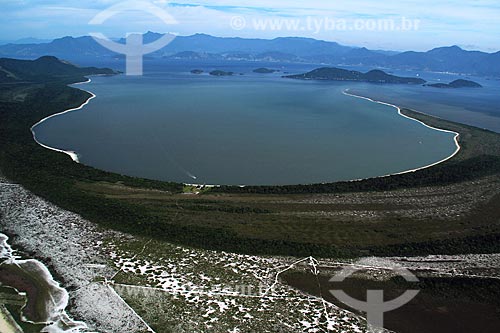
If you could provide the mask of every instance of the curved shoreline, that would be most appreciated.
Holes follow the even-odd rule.
[[[448,157],[434,163],[421,167],[396,173],[393,173],[381,176],[363,179],[351,180],[354,181],[358,181],[375,178],[380,178],[401,175],[427,169],[445,162],[453,158],[460,152],[462,148],[459,142],[460,133],[453,131],[435,127],[431,126],[427,124],[423,121],[413,118],[402,113],[401,108],[393,104],[385,102],[379,101],[366,97],[350,93],[349,92],[350,89],[345,89],[342,93],[347,96],[363,99],[378,104],[389,106],[397,109],[399,115],[405,118],[416,122],[430,129],[446,133],[455,134],[454,139],[455,144],[456,148],[455,152]]]
[[[20,259],[14,256],[14,250],[8,242],[10,237],[0,232],[0,258],[5,260],[1,265],[13,266],[20,270],[29,279],[38,280],[39,285],[34,285],[22,291],[27,295],[26,303],[21,307],[22,318],[22,322],[46,326],[42,330],[55,333],[76,333],[89,328],[84,322],[72,320],[66,311],[70,300],[68,291],[57,282],[49,270],[46,264],[36,259]],[[36,313],[37,316],[42,316],[41,321],[34,321],[34,319],[26,319],[24,312],[30,301],[39,304],[40,293],[38,289],[41,287],[46,288],[45,308],[43,312]],[[18,286],[7,283],[5,285],[19,292]],[[20,286],[27,287],[21,283]]]
[[[80,163],[77,152],[72,151],[68,151],[49,146],[44,144],[37,140],[36,135],[34,128],[49,119],[71,112],[79,110],[86,106],[92,99],[96,98],[96,95],[88,90],[79,89],[86,92],[91,95],[87,100],[78,107],[69,109],[46,117],[36,123],[30,128],[34,141],[39,145],[44,148],[61,153],[63,153],[71,157],[72,160],[77,163]],[[91,83],[92,81],[89,77],[88,80],[83,82],[78,82],[70,85],[77,85]]]
[[[454,134],[454,140],[456,147],[455,152],[449,156],[441,160],[425,166],[417,168],[389,174],[366,178],[347,180],[352,182],[370,179],[381,178],[411,173],[425,169],[427,169],[445,162],[456,156],[462,149],[459,142],[460,133],[431,126],[420,120],[413,118],[402,113],[401,108],[396,105],[385,102],[379,101],[366,97],[350,93],[349,92],[350,89],[346,89],[342,91],[344,95],[369,101],[373,103],[389,106],[395,108],[400,116],[416,122],[430,129],[441,132]],[[95,94],[88,90],[77,88],[92,95],[78,107],[69,109],[46,117],[39,121],[30,128],[34,141],[42,147],[50,150],[68,155],[75,163],[80,163],[78,155],[75,151],[67,151],[46,145],[37,140],[34,128],[49,119],[71,112],[83,109],[93,99],[97,97]],[[185,185],[189,186],[220,187],[225,185],[216,184],[212,185],[202,184],[192,184],[182,183]],[[91,77],[88,80],[83,82],[78,82],[70,85],[78,85],[92,83]],[[239,187],[245,187],[248,185],[239,185]]]

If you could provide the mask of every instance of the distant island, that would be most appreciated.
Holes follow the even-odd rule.
[[[222,55],[205,52],[184,51],[168,56],[164,56],[163,59],[178,60],[222,60],[224,59]]]
[[[266,68],[258,68],[253,71],[254,73],[265,74],[269,74],[277,72],[279,72],[279,70],[275,70]]]
[[[199,69],[195,69],[190,71],[192,72],[190,73],[198,75],[204,73],[204,71]]]
[[[423,84],[427,82],[421,78],[400,77],[388,74],[380,70],[373,70],[366,73],[359,72],[330,67],[325,67],[323,68],[319,68],[307,73],[303,74],[284,76],[284,78],[307,80],[341,81],[354,81],[376,83],[407,84]]]
[[[467,80],[459,79],[447,84],[445,83],[427,84],[425,86],[437,88],[455,88],[453,89],[460,88],[482,88],[483,86],[473,81]]]
[[[231,76],[235,73],[231,72],[228,72],[220,70],[213,70],[215,71],[211,71],[209,74],[213,76]]]
[[[354,47],[339,44],[333,41],[326,41],[308,38],[281,37],[273,39],[253,39],[234,37],[217,37],[205,34],[196,34],[189,36],[176,36],[175,41],[148,56],[149,59],[217,61],[246,61],[268,63],[273,62],[288,63],[321,64],[334,67],[338,64],[368,66],[372,68],[412,69],[418,71],[459,73],[496,78],[500,78],[500,52],[489,53],[465,50],[455,45],[440,47],[424,52],[417,52],[410,50],[403,52],[387,50],[367,49],[361,45]],[[19,58],[35,58],[49,54],[68,61],[91,63],[89,62],[116,58],[117,54],[101,46],[90,36],[73,37],[67,36],[43,43],[33,43],[29,40],[23,41],[30,44],[10,44],[0,45],[0,57]],[[147,43],[153,42],[166,35],[149,31],[143,35],[143,40]],[[125,37],[117,42],[125,43]]]

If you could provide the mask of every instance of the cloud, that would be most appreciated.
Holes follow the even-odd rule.
[[[342,1],[320,0],[305,1],[301,0],[205,0],[153,0],[154,3],[163,8],[176,18],[179,24],[174,27],[167,27],[141,13],[127,14],[107,22],[102,31],[115,36],[122,36],[128,30],[136,31],[156,30],[162,32],[173,31],[185,34],[201,32],[224,36],[237,36],[270,38],[287,35],[293,35],[333,40],[352,45],[360,45],[375,48],[389,47],[397,49],[414,49],[421,50],[441,45],[461,44],[466,45],[475,45],[482,49],[490,49],[492,45],[500,45],[500,28],[497,21],[500,16],[500,2],[496,0],[419,0],[382,1],[362,0]],[[11,0],[2,5],[0,40],[9,40],[26,37],[52,38],[67,35],[86,35],[91,29],[87,24],[96,14],[122,0],[41,0],[37,1]],[[301,32],[241,30],[236,32],[230,28],[231,17],[241,15],[248,19],[283,18],[299,19],[307,17],[345,19],[349,20],[362,19],[406,18],[422,20],[420,30],[404,34],[391,32],[374,34],[369,32],[343,32],[312,34],[308,31]]]

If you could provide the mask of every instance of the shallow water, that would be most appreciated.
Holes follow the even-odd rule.
[[[8,237],[0,232],[0,257],[1,267],[5,275],[0,277],[0,283],[7,287],[17,288],[18,291],[27,293],[28,303],[23,309],[24,323],[35,324],[43,326],[43,332],[54,333],[80,333],[88,331],[85,323],[71,320],[66,312],[69,299],[68,292],[64,289],[55,281],[46,266],[38,260],[30,259],[22,259],[17,255],[8,242]],[[7,281],[13,281],[12,285]]]
[[[49,146],[77,152],[80,162],[102,169],[128,175],[163,180],[191,183],[224,184],[297,184],[330,182],[380,176],[426,166],[450,156],[456,149],[452,133],[439,132],[400,116],[394,108],[343,95],[342,90],[365,86],[358,84],[305,82],[280,78],[282,74],[260,75],[252,73],[257,64],[237,65],[185,64],[163,68],[156,68],[142,77],[94,77],[91,84],[78,86],[98,95],[82,110],[49,119],[35,128],[37,140]],[[219,68],[245,74],[222,78],[190,74],[188,70],[200,67],[205,70]],[[309,68],[294,68],[281,71],[300,72]]]

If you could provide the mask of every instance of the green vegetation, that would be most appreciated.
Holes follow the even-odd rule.
[[[23,313],[30,321],[37,322],[44,322],[48,316],[45,305],[50,298],[50,291],[44,280],[27,270],[25,270],[24,267],[11,264],[3,264],[0,268],[0,284],[12,287],[27,294],[27,302]]]
[[[101,226],[155,239],[195,247],[253,254],[272,254],[302,256],[312,255],[326,257],[372,254],[384,255],[405,254],[493,252],[500,251],[500,134],[445,121],[406,110],[404,112],[431,125],[460,132],[462,151],[453,159],[436,167],[402,175],[354,182],[276,187],[227,187],[204,189],[113,174],[75,163],[66,155],[44,149],[34,142],[29,128],[44,117],[80,105],[89,97],[88,93],[65,85],[74,74],[70,73],[56,80],[49,76],[51,82],[0,84],[0,168],[5,176],[60,207],[77,213]],[[470,194],[472,199],[456,199],[461,191],[476,191]],[[429,214],[413,213],[413,206],[423,211],[430,210]],[[464,210],[457,210],[457,205],[465,206]]]
[[[0,83],[33,82],[46,82],[51,81],[71,83],[81,81],[85,81],[84,76],[97,74],[106,75],[117,74],[112,69],[99,69],[94,67],[86,68],[80,68],[51,56],[44,56],[34,61],[3,58],[0,59]]]
[[[229,215],[256,217],[266,213],[263,209],[245,206],[231,205],[219,205],[212,202],[177,203],[179,198],[172,195],[183,192],[183,185],[129,177],[105,172],[72,162],[68,156],[47,150],[36,144],[31,136],[30,127],[44,117],[82,104],[89,96],[86,92],[65,86],[64,83],[3,85],[0,105],[0,164],[2,173],[10,179],[21,184],[29,190],[63,208],[80,214],[85,218],[107,227],[123,231],[187,245],[241,252],[266,253],[271,252],[305,255],[309,253],[308,246],[289,242],[255,239],[245,239],[230,231],[210,226],[209,220],[205,225],[189,225],[189,219],[184,223],[178,223],[183,216],[214,220],[223,212]],[[131,194],[135,189],[150,190],[170,203],[166,205],[145,200],[136,200]],[[123,196],[118,198],[107,196],[96,190],[104,184],[111,184],[120,188]],[[22,101],[14,101],[11,97],[22,93],[27,95]],[[92,191],[84,190],[91,187]],[[331,256],[337,252],[330,252]]]
[[[482,86],[476,82],[467,80],[460,79],[452,82],[448,84],[443,83],[429,84],[424,86],[427,86],[437,88],[482,88]]]
[[[211,71],[209,74],[213,76],[231,76],[235,73],[231,72],[228,72],[220,70],[213,70],[215,71]]]
[[[419,294],[407,304],[384,315],[384,326],[391,331],[412,333],[429,332],[496,332],[500,321],[497,313],[500,309],[499,294],[500,283],[498,279],[490,278],[444,277],[434,277],[414,272],[418,275],[419,283],[408,282],[399,276],[384,280],[372,278],[373,272],[359,272],[341,282],[329,282],[334,272],[326,272],[318,276],[314,275],[309,272],[290,271],[282,275],[283,280],[290,285],[306,293],[324,298],[342,308],[364,315],[357,310],[348,307],[333,296],[329,290],[342,290],[356,299],[366,300],[366,290],[384,290],[384,299],[391,300],[396,298],[408,290],[419,290]]]
[[[423,84],[427,81],[419,78],[400,77],[388,74],[380,70],[374,70],[364,73],[336,68],[324,67],[326,68],[319,68],[304,74],[284,76],[286,78],[308,80],[340,81],[354,81],[376,83],[408,84]]]
[[[417,289],[424,293],[440,298],[454,300],[466,300],[470,302],[483,302],[500,306],[500,280],[493,278],[448,277],[438,277],[428,276],[415,272],[418,276],[418,282],[408,282],[403,277],[399,276],[384,280],[372,280],[363,275],[364,271],[356,273],[342,282],[330,282],[331,276],[335,273],[325,274],[319,276],[320,281],[330,287],[334,286],[340,289],[347,290],[359,294],[359,299],[366,299],[366,290],[373,290],[400,291]],[[303,291],[317,289],[318,285],[318,277],[308,272],[298,271],[289,271],[282,275],[284,281],[288,282],[292,285],[298,285]]]
[[[34,324],[27,322],[23,322],[21,315],[22,307],[23,306],[7,304],[9,305],[4,305],[4,310],[8,311],[8,312],[12,318],[21,328],[23,332],[24,333],[37,333],[41,332],[42,329],[46,326],[42,324]],[[1,304],[0,306],[0,311],[2,311],[1,307],[3,306]]]
[[[431,168],[424,169],[414,172],[397,175],[362,180],[321,184],[282,186],[249,186],[245,187],[229,186],[223,186],[215,189],[211,192],[250,194],[292,194],[315,193],[343,193],[356,192],[387,191],[407,188],[437,185],[443,186],[472,180],[487,176],[500,174],[500,134],[494,132],[444,120],[409,110],[403,108],[402,113],[413,118],[420,120],[431,126],[461,133],[459,139],[462,150],[454,158]]]
[[[254,73],[265,74],[270,74],[274,73],[279,71],[277,70],[276,70],[265,68],[258,68],[253,71]]]
[[[420,171],[398,175],[368,179],[360,181],[355,181],[307,185],[275,186],[257,186],[239,187],[223,186],[214,190],[214,192],[233,193],[279,194],[323,193],[342,193],[357,192],[380,191],[387,191],[411,187],[437,185],[446,185],[479,178],[485,176],[497,174],[500,169],[500,156],[483,155],[475,157],[462,161],[455,161],[451,163],[441,164],[432,168],[420,170]]]

